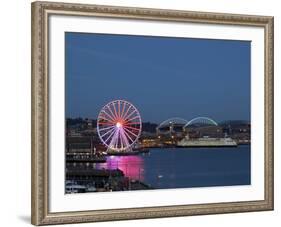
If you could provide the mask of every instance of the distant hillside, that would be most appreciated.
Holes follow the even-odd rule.
[[[142,131],[154,133],[156,133],[156,128],[158,125],[154,123],[147,122],[143,122],[142,125]]]
[[[227,120],[229,121],[224,121],[219,123],[220,126],[226,126],[231,125],[229,126],[241,125],[250,124],[250,122],[245,120]]]
[[[67,126],[74,126],[87,124],[88,122],[92,122],[92,125],[95,126],[96,124],[96,120],[94,120],[86,118],[67,118],[66,121]]]

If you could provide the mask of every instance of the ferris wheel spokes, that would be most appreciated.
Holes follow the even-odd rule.
[[[126,101],[122,100],[115,100],[105,105],[100,112],[97,121],[97,130],[99,137],[102,142],[108,149],[108,150],[120,152],[121,151],[130,151],[134,143],[136,143],[141,133],[141,118],[139,113],[137,109],[130,103]]]

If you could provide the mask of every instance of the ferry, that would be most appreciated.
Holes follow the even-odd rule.
[[[190,139],[187,137],[184,138],[178,142],[177,143],[177,147],[235,147],[237,146],[237,142],[230,138],[216,138],[204,137],[196,139]]]

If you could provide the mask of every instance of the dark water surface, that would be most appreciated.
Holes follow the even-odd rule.
[[[126,176],[132,179],[140,180],[156,189],[177,188],[215,186],[246,185],[250,185],[250,146],[246,145],[230,148],[180,148],[150,149],[150,153],[146,154],[130,156],[111,156],[107,158],[107,162],[98,167],[113,169],[120,168]]]

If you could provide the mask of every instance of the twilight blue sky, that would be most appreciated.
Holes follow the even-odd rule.
[[[65,33],[66,47],[66,117],[86,117],[95,119],[103,106],[110,101],[117,99],[124,99],[133,103],[139,110],[143,121],[160,122],[171,117],[181,117],[188,120],[194,117],[201,116],[210,117],[219,122],[226,120],[250,120],[250,53],[251,43],[247,41],[237,41],[157,37],[77,33]]]

